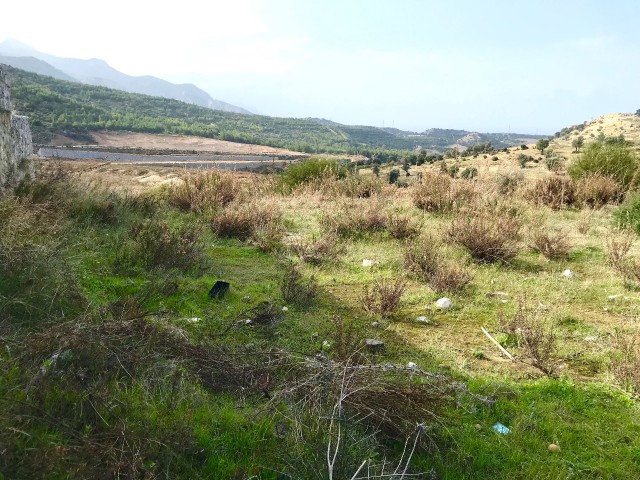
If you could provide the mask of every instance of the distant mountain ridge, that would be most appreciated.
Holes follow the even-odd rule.
[[[247,114],[252,113],[242,108],[213,98],[208,93],[192,84],[175,84],[153,76],[131,76],[123,73],[108,65],[105,61],[98,59],[82,59],[58,57],[41,52],[27,45],[12,39],[8,39],[0,44],[0,62],[31,72],[54,77],[61,80],[76,81],[87,84],[108,87],[129,92],[169,98],[204,107],[229,112]]]

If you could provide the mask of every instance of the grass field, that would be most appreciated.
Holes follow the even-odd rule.
[[[479,176],[469,181],[440,174],[440,164],[411,168],[404,189],[386,182],[387,166],[377,179],[368,169],[337,179],[335,172],[311,178],[223,173],[152,172],[162,180],[141,184],[139,179],[150,174],[128,167],[71,168],[62,164],[44,164],[40,180],[0,199],[0,337],[4,346],[0,355],[0,474],[7,478],[252,478],[632,479],[640,477],[640,413],[636,399],[639,377],[637,261],[640,251],[635,234],[616,229],[620,194],[596,205],[591,200],[609,184],[571,180],[571,198],[563,176],[548,170],[536,150],[523,151],[541,160],[520,167],[515,150],[459,162],[477,167]],[[223,298],[209,298],[209,289],[220,279],[231,285]],[[482,326],[515,358],[511,360],[481,332]],[[453,307],[440,309],[435,301],[448,296]],[[505,435],[492,428],[498,421],[510,430]],[[385,346],[367,345],[365,339],[383,341]],[[562,152],[562,138],[549,148]]]

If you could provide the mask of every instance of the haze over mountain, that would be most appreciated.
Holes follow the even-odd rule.
[[[247,114],[251,112],[244,109],[222,101],[213,99],[207,92],[190,83],[176,84],[167,81],[150,75],[138,76],[131,76],[114,69],[104,61],[99,59],[89,59],[63,58],[41,52],[14,39],[8,39],[0,44],[0,62],[25,70],[63,80],[72,81],[113,88],[134,93],[138,93],[174,99],[208,108],[230,112]]]

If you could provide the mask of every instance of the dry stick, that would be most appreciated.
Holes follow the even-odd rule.
[[[513,361],[515,360],[513,356],[496,340],[492,337],[484,327],[481,327],[482,332],[499,348],[501,352],[505,354],[509,359]]]

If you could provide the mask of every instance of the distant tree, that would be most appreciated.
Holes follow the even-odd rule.
[[[397,183],[400,176],[400,172],[396,167],[389,172],[389,175],[388,180],[389,184],[395,184]]]
[[[403,159],[402,168],[407,176],[409,176],[409,172],[411,165],[410,160],[407,158]]]
[[[637,111],[636,109],[635,115],[640,116],[640,109],[638,109]]]
[[[549,140],[545,138],[538,140],[538,142],[536,143],[536,147],[543,155],[544,153],[544,149],[548,147],[549,145]]]
[[[584,144],[584,138],[581,136],[578,137],[572,141],[572,146],[575,150],[575,151],[577,154]]]
[[[380,167],[378,164],[374,164],[372,168],[372,170],[373,174],[377,177],[379,177],[380,173]]]

